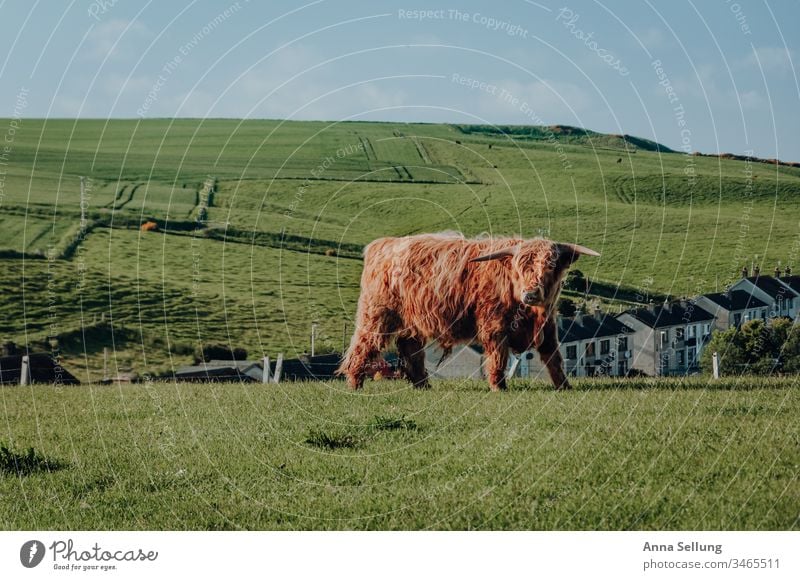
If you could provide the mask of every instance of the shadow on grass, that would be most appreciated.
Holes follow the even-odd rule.
[[[401,430],[410,431],[417,430],[418,427],[415,421],[407,419],[403,416],[398,418],[382,416],[376,416],[372,423],[367,425],[367,429],[378,431],[388,431]]]
[[[324,449],[332,450],[343,449],[351,449],[357,447],[359,443],[359,439],[355,435],[344,433],[329,433],[319,430],[311,430],[304,443],[312,446]]]
[[[726,391],[744,391],[768,389],[773,390],[781,390],[800,385],[800,376],[770,377],[743,376],[739,377],[723,377],[717,380],[703,376],[671,377],[617,379],[613,378],[593,378],[571,379],[572,391],[557,392],[549,382],[538,379],[526,379],[516,378],[509,381],[508,393],[521,392],[538,392],[569,396],[569,392],[600,391],[692,391],[703,390]],[[441,391],[489,392],[488,382],[475,380],[465,380],[463,381],[432,381],[432,394]]]
[[[405,417],[377,416],[372,421],[363,427],[359,427],[357,433],[335,432],[328,432],[318,429],[311,430],[305,440],[306,444],[319,448],[328,450],[351,449],[359,446],[368,441],[379,432],[403,431],[408,432],[415,431],[419,428],[416,422]]]
[[[11,449],[5,443],[0,443],[0,473],[7,475],[27,476],[39,472],[51,472],[63,469],[66,465],[57,461],[47,459],[31,447],[25,453],[18,453]]]

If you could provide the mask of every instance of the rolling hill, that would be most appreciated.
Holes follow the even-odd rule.
[[[545,236],[586,245],[602,252],[602,258],[582,260],[577,267],[607,288],[622,288],[621,296],[688,295],[726,285],[745,264],[757,259],[764,271],[798,260],[800,167],[677,153],[648,139],[599,133],[572,127],[524,127],[348,122],[339,123],[245,120],[24,120],[0,163],[0,331],[0,339],[43,346],[56,343],[78,378],[99,378],[103,346],[113,345],[112,372],[124,369],[155,373],[186,362],[197,343],[221,342],[245,347],[254,355],[282,352],[291,357],[308,349],[310,323],[317,322],[319,350],[339,350],[347,336],[358,294],[361,247],[376,237],[446,230],[475,234]],[[156,232],[139,229],[146,220],[157,224]],[[83,196],[79,176],[86,176]]]

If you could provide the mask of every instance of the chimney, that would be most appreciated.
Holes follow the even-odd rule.
[[[648,306],[648,310],[649,310],[651,314],[655,315],[656,311],[656,306],[653,300],[651,299],[649,302]]]
[[[742,274],[742,278],[747,278],[748,276],[748,271],[746,266],[745,265],[742,269],[741,274]]]
[[[777,264],[774,271],[774,276],[775,278],[779,278],[781,274],[781,271],[780,264]]]
[[[686,310],[688,306],[688,303],[686,297],[682,297],[679,302],[680,306],[683,310]]]
[[[602,320],[602,310],[600,306],[596,306],[594,310],[594,315],[598,320],[598,321]]]
[[[791,266],[787,264],[787,265],[785,268],[784,273],[785,277],[790,277],[792,272],[792,270]]]
[[[753,276],[755,277],[759,277],[760,273],[760,267],[759,265],[755,265],[753,271]]]

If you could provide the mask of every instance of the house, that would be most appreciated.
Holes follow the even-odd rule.
[[[437,342],[432,342],[425,347],[425,360],[426,370],[431,378],[484,378],[483,361],[483,350],[480,345],[474,344],[457,345],[453,349],[451,354],[443,359],[443,351]]]
[[[296,359],[288,359],[283,361],[281,381],[330,380],[338,377],[335,373],[341,361],[342,356],[338,353],[332,353],[313,356],[303,355]],[[271,365],[271,372],[274,373],[275,367],[274,361]]]
[[[800,292],[793,289],[791,285],[776,277],[756,274],[752,276],[743,277],[730,286],[729,290],[733,292],[739,290],[743,291],[765,303],[766,307],[755,309],[749,313],[750,319],[759,318],[765,321],[772,318],[781,317],[796,318],[800,309]],[[787,278],[791,283],[791,277]]]
[[[743,290],[729,290],[725,292],[705,294],[697,297],[694,302],[714,316],[713,329],[723,331],[733,327],[738,327],[745,322],[754,318],[760,317],[760,313],[768,307],[766,303],[753,295]]]
[[[62,366],[61,362],[48,353],[33,353],[28,355],[28,383],[42,383],[60,385],[76,385],[81,382]],[[21,379],[24,352],[19,350],[11,343],[7,343],[4,347],[4,356],[0,356],[0,384],[9,384],[20,385]]]
[[[780,281],[785,285],[792,289],[792,290],[796,295],[800,295],[800,275],[791,275],[787,270],[787,274],[781,277],[780,276]],[[795,311],[794,314],[795,314],[794,318],[800,317],[800,305],[796,299],[792,305]]]
[[[629,372],[633,349],[633,330],[611,314],[604,314],[598,310],[594,315],[584,314],[572,318],[558,317],[558,326],[560,349],[567,375],[575,377],[598,376],[624,376]],[[528,377],[546,376],[546,371],[536,351],[530,351],[522,355],[517,376]]]
[[[175,371],[173,379],[177,381],[198,382],[262,382],[263,368],[261,362],[251,361],[223,360],[211,360],[211,361],[183,367]]]
[[[651,376],[665,376],[686,374],[698,370],[698,361],[704,345],[710,340],[711,328],[714,323],[714,315],[693,301],[681,300],[626,311],[618,315],[618,319],[633,330],[633,340],[636,346],[633,352],[631,367]]]

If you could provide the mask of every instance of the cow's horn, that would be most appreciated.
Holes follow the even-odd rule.
[[[516,253],[517,248],[508,248],[474,258],[469,261],[472,262],[480,262],[493,260],[514,256]]]
[[[596,251],[581,245],[567,243],[563,243],[562,245],[572,250],[573,253],[583,255],[598,257],[601,255]]]

